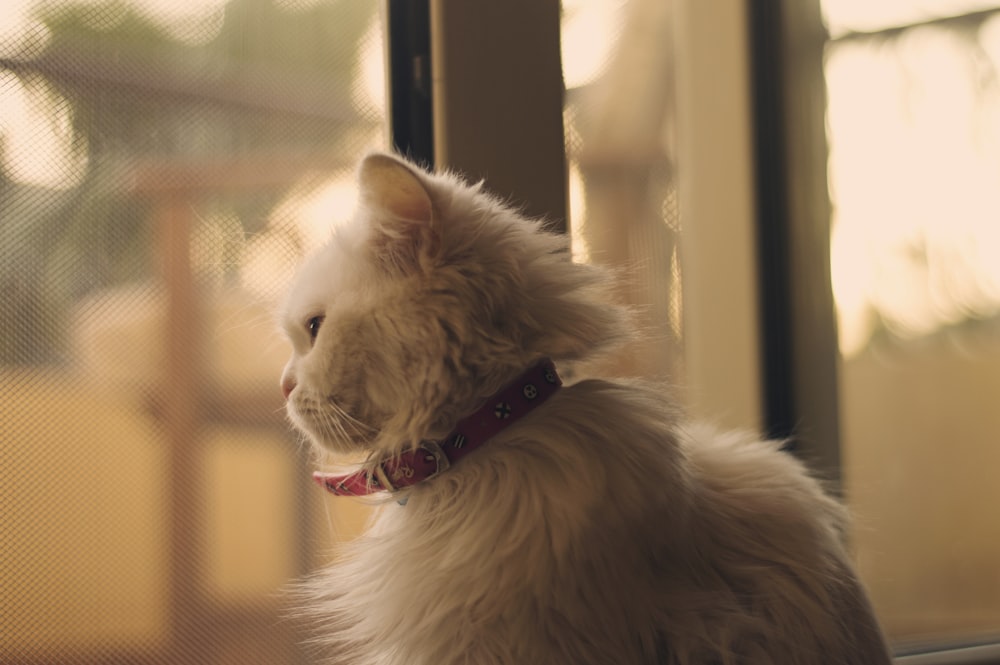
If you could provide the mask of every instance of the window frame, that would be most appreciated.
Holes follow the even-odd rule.
[[[841,484],[840,421],[838,389],[839,352],[830,266],[830,203],[827,189],[825,117],[826,99],[823,53],[826,36],[818,1],[749,2],[750,84],[755,96],[753,107],[758,283],[761,304],[764,428],[771,436],[789,439],[789,447],[838,490]]]

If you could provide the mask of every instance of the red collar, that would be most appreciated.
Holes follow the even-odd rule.
[[[341,496],[361,496],[383,491],[394,492],[435,476],[487,442],[494,436],[548,399],[562,384],[551,360],[543,359],[503,389],[491,397],[474,413],[459,421],[455,429],[442,441],[424,441],[415,449],[382,461],[374,466],[347,475],[337,475],[318,472],[313,473],[314,479],[331,493]]]

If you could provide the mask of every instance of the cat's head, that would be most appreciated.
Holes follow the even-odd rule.
[[[322,448],[342,452],[372,449],[392,453],[447,434],[454,424],[537,359],[578,360],[607,349],[625,337],[622,311],[608,302],[605,275],[593,267],[571,263],[565,237],[545,232],[488,194],[450,174],[430,174],[397,157],[374,153],[363,160],[359,170],[360,203],[352,221],[336,229],[331,241],[304,264],[282,310],[282,323],[294,348],[282,377],[290,420]]]

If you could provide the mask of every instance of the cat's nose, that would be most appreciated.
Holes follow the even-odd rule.
[[[296,383],[293,377],[289,373],[285,373],[282,377],[280,383],[282,392],[285,400],[287,400],[291,392],[296,387]]]

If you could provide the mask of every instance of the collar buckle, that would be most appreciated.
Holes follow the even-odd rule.
[[[372,473],[380,489],[392,492],[396,492],[417,482],[435,477],[450,467],[450,461],[440,444],[434,441],[424,441],[407,456],[413,461],[412,465],[401,465],[398,459],[380,463],[374,466]],[[414,469],[418,465],[421,471],[418,475]],[[386,469],[386,464],[390,465],[390,470]]]
[[[447,470],[450,466],[450,461],[445,452],[439,443],[435,441],[423,441],[417,449],[417,453],[425,453],[425,460],[429,462],[433,460],[436,468],[425,478],[431,478]]]

